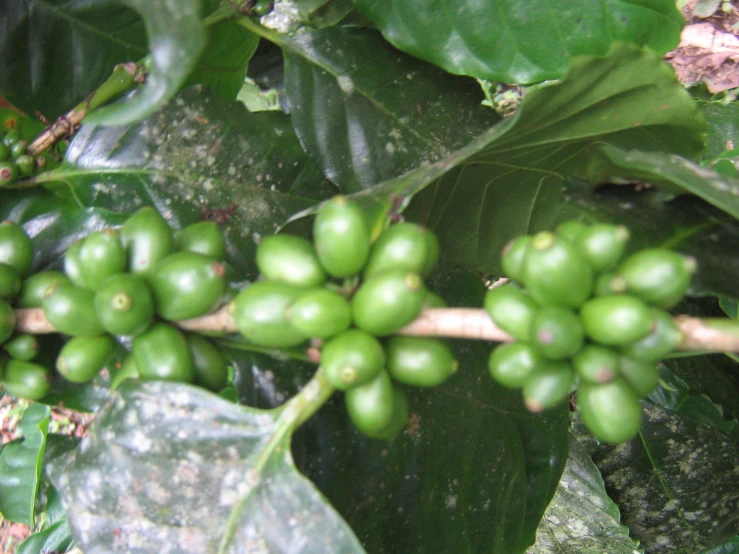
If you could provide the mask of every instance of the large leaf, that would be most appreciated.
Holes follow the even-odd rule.
[[[618,446],[601,445],[596,451],[593,458],[602,473],[609,494],[620,507],[624,522],[648,553],[691,554],[701,549],[717,545],[735,535],[739,527],[739,445],[724,434],[693,419],[657,406],[646,405],[644,422],[639,438]]]
[[[388,40],[402,50],[433,63],[452,73],[511,83],[529,84],[562,77],[573,57],[584,54],[604,55],[614,41],[626,41],[648,46],[660,55],[677,46],[684,21],[673,0],[640,0],[636,2],[625,0],[541,0],[522,2],[515,0],[491,0],[486,2],[433,0],[420,3],[413,0],[356,0],[357,7],[375,22]]]
[[[147,54],[147,41],[145,28],[138,15],[130,9],[84,0],[3,0],[0,18],[0,94],[31,115],[38,110],[51,120],[58,117],[77,104],[104,82],[116,64],[139,60]]]
[[[629,535],[628,529],[619,523],[620,515],[619,509],[607,495],[600,473],[588,454],[572,436],[569,442],[569,455],[558,488],[539,525],[536,543],[525,552],[529,554],[548,554],[555,552],[578,554],[593,554],[605,552],[612,554],[634,554],[637,544]]]
[[[708,125],[708,132],[706,148],[702,158],[710,160],[728,150],[732,150],[739,147],[739,103],[734,102],[727,104],[719,102],[705,102],[700,104],[700,109],[707,121]]]
[[[97,416],[81,446],[70,455],[54,460],[48,469],[53,483],[63,496],[73,534],[80,548],[87,554],[118,552],[149,554],[155,544],[160,552],[165,544],[174,552],[211,552],[234,553],[273,552],[294,553],[363,552],[355,536],[315,487],[295,470],[290,453],[289,437],[279,435],[279,413],[243,408],[200,389],[186,385],[157,382],[135,384],[129,381]]]
[[[25,412],[18,426],[23,438],[6,445],[0,454],[0,511],[5,519],[34,527],[34,507],[40,479],[47,432],[51,414],[50,408],[44,405],[33,403]]]
[[[145,22],[149,41],[150,59],[145,86],[120,103],[98,109],[88,117],[88,121],[108,125],[122,125],[142,120],[152,114],[175,95],[190,74],[206,41],[204,26],[200,18],[200,0],[178,0],[174,2],[153,2],[149,0],[118,0],[123,4],[131,7],[141,13]]]
[[[280,38],[278,42],[285,52],[285,82],[293,123],[303,146],[319,164],[329,178],[347,192],[369,187],[424,164],[439,160],[499,120],[493,111],[482,106],[483,92],[474,80],[449,76],[437,68],[395,51],[375,31],[352,28],[332,28]]]

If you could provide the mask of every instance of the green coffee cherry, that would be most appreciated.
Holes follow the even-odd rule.
[[[225,289],[225,268],[221,263],[199,254],[188,252],[176,252],[160,261],[150,278],[150,283],[157,312],[161,317],[172,321],[189,319],[203,315],[217,306],[220,302]]]
[[[39,343],[34,335],[26,334],[19,334],[8,341],[4,346],[5,349],[12,358],[22,361],[30,361],[34,359],[39,352]]]
[[[651,248],[634,253],[625,259],[618,267],[618,274],[625,279],[629,293],[634,294],[648,303],[659,308],[668,309],[674,306],[685,296],[696,268],[695,258],[685,256],[669,250],[658,248]]]
[[[321,365],[328,381],[337,389],[344,390],[363,385],[374,379],[385,366],[386,356],[382,346],[374,336],[358,329],[350,329],[330,340],[324,345],[321,355]]]
[[[523,280],[533,299],[540,304],[574,308],[581,306],[590,295],[593,287],[593,271],[575,246],[545,231],[534,236],[525,259]]]
[[[525,382],[522,392],[525,406],[530,412],[537,413],[560,404],[567,399],[575,377],[573,368],[568,362],[560,361],[556,362],[544,361],[538,366]]]
[[[26,154],[28,143],[24,140],[19,140],[9,146],[10,150],[11,158],[16,159]]]
[[[530,344],[518,342],[499,344],[493,351],[489,359],[488,367],[490,375],[499,383],[509,388],[519,388],[523,386],[540,362],[542,358]]]
[[[575,239],[575,245],[596,273],[611,269],[615,266],[624,254],[626,244],[630,235],[628,229],[622,225],[596,224],[585,230]]]
[[[419,387],[433,387],[441,384],[457,371],[458,363],[451,351],[444,342],[438,339],[426,337],[398,336],[389,339],[386,346],[387,352],[387,371],[394,380],[404,384]]]
[[[172,252],[173,248],[172,230],[156,209],[152,207],[144,207],[139,210],[125,222],[120,231],[120,239],[126,251],[128,260],[128,268],[131,273],[146,277],[153,273],[154,269],[158,263]]]
[[[51,292],[52,288],[57,285],[72,285],[71,281],[64,273],[57,271],[47,271],[34,274],[23,280],[17,303],[20,308],[37,308],[42,307],[44,297]]]
[[[79,267],[83,280],[88,288],[97,290],[101,282],[108,277],[125,271],[127,261],[125,251],[119,239],[119,231],[112,229],[105,229],[93,233],[83,240],[79,250]]]
[[[422,309],[427,309],[446,308],[447,304],[443,298],[437,294],[427,289],[423,302]]]
[[[8,147],[8,146],[4,144],[6,143],[0,142],[0,161],[10,160],[10,151]]]
[[[389,375],[384,370],[379,372],[375,378],[369,382],[346,391],[345,398],[346,407],[352,422],[357,429],[368,436],[376,436],[386,430],[392,421],[395,405],[394,395],[395,391]]]
[[[64,265],[64,273],[74,286],[82,288],[87,288],[87,285],[84,279],[80,258],[80,254],[84,239],[80,239],[68,247],[65,252],[63,261]]]
[[[16,181],[19,176],[19,170],[17,166],[12,162],[8,161],[0,161],[0,187],[12,185]]]
[[[636,396],[625,380],[618,378],[607,383],[599,384],[581,383],[576,394],[578,409],[587,428],[601,441],[617,444],[627,441],[636,436],[641,423],[642,409]]]
[[[307,338],[315,338],[326,339],[334,336],[344,331],[350,327],[352,321],[351,306],[345,298],[336,292],[321,288],[308,290],[300,294],[287,310],[286,319],[292,326]]]
[[[78,383],[84,383],[93,379],[104,366],[114,351],[116,343],[109,334],[90,337],[74,337],[64,345],[60,352],[56,362],[56,369],[67,381]]]
[[[46,368],[36,363],[10,359],[6,365],[2,383],[6,391],[17,398],[23,398],[31,400],[39,400],[46,396],[51,388],[52,376],[52,372]]]
[[[13,333],[15,329],[16,321],[15,312],[8,302],[0,300],[0,344],[5,343]]]
[[[619,361],[620,357],[618,352],[606,347],[594,344],[588,344],[575,354],[572,360],[573,366],[577,375],[583,382],[594,383],[604,383],[612,380],[618,376],[619,372]]]
[[[593,298],[584,304],[580,312],[580,318],[586,335],[593,340],[604,345],[623,346],[640,339],[650,332],[652,321],[648,307],[639,299],[630,295],[613,295]]]
[[[228,383],[228,364],[221,351],[210,341],[206,338],[193,333],[187,333],[185,335],[193,362],[194,376],[195,383],[211,391],[218,392],[225,388]]]
[[[352,311],[354,322],[357,327],[377,336],[385,336],[393,333],[413,321],[420,313],[426,293],[422,280],[418,274],[406,272],[402,271],[387,271],[366,280],[357,291],[352,301]]]
[[[360,272],[367,261],[370,248],[370,233],[360,208],[350,200],[342,196],[336,196],[323,205],[315,218],[313,230],[314,241],[318,257],[326,272],[335,277],[341,278],[352,276]]]
[[[139,377],[138,367],[135,358],[130,352],[124,359],[120,367],[113,374],[110,386],[111,391],[116,390],[125,379],[138,379]]]
[[[531,344],[545,358],[551,360],[563,360],[576,354],[582,347],[584,343],[584,337],[583,328],[578,317],[573,311],[556,306],[544,306],[534,314],[531,326]]]
[[[195,375],[192,356],[184,335],[175,327],[166,323],[156,323],[134,338],[132,345],[132,351],[139,373],[139,377],[143,380],[160,380],[180,382],[192,382]]]
[[[391,226],[383,232],[373,245],[364,272],[365,278],[390,270],[403,270],[424,276],[432,271],[438,260],[439,252],[438,240],[432,231],[413,223],[399,223]]]
[[[622,349],[623,354],[631,358],[655,362],[667,356],[674,351],[683,338],[681,333],[671,316],[662,310],[655,308],[650,308],[649,313],[652,319],[650,331],[647,335],[633,343],[625,345]]]
[[[36,167],[35,159],[29,155],[19,155],[14,161],[17,168],[20,176],[25,177],[32,175],[35,171]]]
[[[501,263],[504,274],[511,279],[519,283],[523,283],[524,277],[524,262],[531,245],[532,237],[527,235],[523,235],[513,239],[507,243],[502,252],[501,259]]]
[[[556,235],[564,240],[573,243],[577,240],[582,233],[589,229],[587,224],[579,220],[568,220],[559,224],[556,229]]]
[[[132,274],[122,273],[108,277],[102,282],[95,294],[94,301],[95,311],[99,320],[106,331],[115,335],[136,335],[147,329],[153,320],[154,314],[154,300],[149,287],[143,279]]]
[[[595,296],[607,296],[615,294],[621,294],[626,292],[626,281],[614,272],[607,272],[600,274],[596,279],[593,294]]]
[[[7,131],[2,140],[3,144],[10,148],[14,144],[21,140],[20,132],[16,129],[11,129]]]
[[[392,440],[405,429],[409,415],[409,406],[407,396],[404,391],[398,388],[393,388],[393,407],[391,420],[388,425],[371,438],[387,440]]]
[[[228,311],[233,317],[240,334],[255,344],[270,347],[285,347],[298,345],[305,340],[304,335],[291,326],[286,319],[285,314],[290,304],[299,296],[303,289],[284,283],[272,281],[262,281],[251,284],[241,291],[229,305]]]
[[[643,398],[647,396],[657,387],[659,380],[659,370],[656,362],[652,361],[637,360],[626,356],[621,356],[619,366],[619,372],[622,378],[627,382],[638,398]]]
[[[226,244],[224,235],[220,228],[215,222],[209,221],[202,221],[187,226],[178,232],[174,239],[175,248],[180,251],[188,251],[206,256],[214,260],[223,260],[226,253]]]
[[[94,336],[103,334],[105,330],[97,316],[94,307],[95,294],[92,290],[79,288],[69,285],[57,285],[48,291],[49,295],[43,300],[43,311],[49,321],[60,332],[72,336]]]
[[[485,309],[492,320],[497,326],[510,334],[519,341],[529,341],[531,337],[531,327],[533,318],[538,306],[531,297],[512,283],[508,283],[492,288],[486,292],[484,302]]]
[[[298,287],[309,288],[322,286],[326,280],[326,274],[318,259],[314,246],[308,241],[301,237],[283,234],[270,236],[262,239],[257,248],[256,257],[257,268],[266,279],[287,283]]]
[[[19,294],[22,282],[18,271],[13,267],[4,263],[0,263],[0,299],[11,301]]]
[[[9,221],[0,222],[0,263],[5,263],[15,268],[23,278],[29,274],[32,266],[34,254],[33,243],[22,228],[16,224]]]

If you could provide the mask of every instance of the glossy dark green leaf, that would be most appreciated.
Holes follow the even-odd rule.
[[[320,28],[329,27],[340,23],[350,17],[358,17],[354,3],[350,0],[297,0],[296,4],[302,18],[310,25],[316,28]]]
[[[96,110],[86,118],[89,123],[112,125],[122,125],[139,121],[151,115],[175,95],[187,78],[194,66],[206,41],[205,28],[200,17],[200,0],[179,0],[175,2],[153,2],[149,0],[118,0],[123,4],[137,10],[143,17],[148,35],[151,65],[147,70],[147,75],[145,84],[122,102]]]
[[[644,421],[640,437],[619,446],[601,445],[594,454],[593,459],[603,475],[607,491],[620,508],[623,523],[628,526],[633,537],[639,541],[647,553],[689,554],[720,544],[736,534],[739,523],[739,482],[736,477],[739,466],[739,445],[719,431],[684,415],[645,403]]]
[[[63,496],[73,534],[79,547],[86,552],[110,552],[121,550],[134,554],[151,553],[151,544],[166,545],[178,552],[251,553],[257,551],[292,553],[363,552],[355,536],[311,482],[297,472],[290,456],[290,436],[278,436],[277,413],[240,407],[203,390],[186,385],[158,382],[139,384],[125,382],[108,405],[98,413],[79,449],[52,462],[48,470],[54,485]]]
[[[322,176],[319,169],[304,154],[284,114],[276,112],[249,113],[241,104],[222,102],[200,86],[184,91],[159,112],[144,122],[128,127],[105,127],[83,126],[70,146],[66,164],[57,170],[39,176],[38,181],[83,206],[97,206],[131,214],[142,205],[154,205],[174,227],[184,226],[204,218],[219,222],[234,250],[229,260],[244,279],[244,272],[254,271],[255,242],[262,236],[274,233],[290,215],[334,194],[335,190]]]
[[[64,513],[62,503],[58,493],[53,487],[49,487],[46,493],[46,501],[43,512],[43,523],[40,529],[17,546],[15,554],[37,554],[47,552],[68,552],[74,545],[66,514]],[[62,435],[49,435],[45,460],[45,464],[49,459],[49,448],[54,438]],[[73,438],[64,435],[63,438]]]
[[[410,0],[356,0],[357,7],[376,23],[387,40],[402,50],[440,66],[451,73],[510,83],[529,84],[562,77],[573,57],[580,55],[604,55],[614,41],[626,41],[648,46],[661,55],[678,45],[684,21],[672,0],[643,0],[639,2],[596,0],[536,0],[522,3],[516,0],[491,0],[487,2],[459,2],[449,3],[437,0],[420,3]]]
[[[0,14],[0,94],[31,115],[38,110],[52,120],[74,107],[105,81],[116,64],[140,60],[147,54],[147,38],[143,22],[133,10],[119,6],[83,0],[4,0]]]
[[[710,160],[728,150],[733,150],[739,146],[739,103],[705,102],[699,104],[700,109],[707,121],[708,131],[705,151],[702,156],[702,160]]]
[[[600,473],[587,452],[572,436],[569,441],[569,453],[563,474],[555,494],[546,510],[538,528],[536,543],[526,550],[526,554],[550,554],[554,552],[565,554],[576,554],[604,552],[611,554],[633,554],[637,549],[637,543],[629,535],[628,528],[620,524],[620,513],[618,508],[608,496]]]
[[[50,408],[39,403],[32,403],[25,412],[18,426],[22,438],[7,444],[0,454],[0,511],[5,519],[34,527],[34,507],[40,479],[47,432],[51,414]]]
[[[734,219],[694,197],[684,196],[676,198],[653,190],[638,190],[631,186],[617,186],[603,187],[593,191],[585,183],[573,183],[567,190],[568,201],[582,209],[595,220],[606,220],[626,225],[632,233],[627,247],[632,251],[651,246],[667,247],[695,257],[698,263],[698,269],[690,289],[692,294],[720,294],[739,299],[739,259],[736,255],[739,244],[739,226]]]
[[[355,28],[331,28],[318,31],[301,33],[280,42],[285,54],[285,82],[292,120],[302,144],[323,169],[326,175],[346,193],[369,187],[424,164],[442,159],[452,150],[460,147],[499,119],[493,111],[481,106],[482,92],[475,80],[450,76],[437,68],[395,51],[375,31]]]

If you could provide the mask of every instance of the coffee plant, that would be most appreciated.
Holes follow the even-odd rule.
[[[0,12],[0,369],[3,394],[33,401],[18,425],[21,437],[0,449],[0,514],[33,530],[15,552],[154,553],[566,552],[729,553],[739,545],[739,372],[739,285],[739,109],[736,103],[682,87],[661,56],[677,45],[684,22],[672,0],[454,3],[362,0],[206,0],[98,2],[7,0]],[[58,405],[96,415],[83,440],[50,432],[51,409]]]

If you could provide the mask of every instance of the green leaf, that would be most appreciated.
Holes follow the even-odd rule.
[[[50,463],[49,476],[64,498],[72,530],[79,547],[85,552],[124,550],[133,554],[151,552],[151,545],[170,545],[180,552],[248,553],[257,551],[318,553],[337,552],[364,552],[350,529],[308,480],[298,474],[291,459],[289,438],[276,436],[279,411],[268,412],[241,407],[203,390],[187,385],[158,382],[139,384],[125,382],[110,403],[99,412],[79,450]],[[259,463],[264,463],[260,471],[254,468]]]
[[[206,41],[205,29],[200,17],[200,2],[196,0],[179,0],[175,2],[153,2],[149,0],[119,0],[124,4],[138,11],[144,19],[149,40],[150,62],[144,87],[120,103],[98,109],[86,117],[89,123],[112,125],[123,125],[139,121],[151,115],[176,94],[191,72]]]
[[[639,2],[598,0],[541,0],[523,3],[516,0],[493,0],[486,2],[445,2],[437,0],[420,3],[413,0],[356,0],[357,7],[377,24],[387,40],[400,49],[437,65],[451,73],[510,83],[529,84],[562,77],[573,57],[580,55],[604,55],[615,41],[627,41],[646,46],[661,55],[677,46],[684,21],[673,0],[643,0]]]
[[[375,31],[355,28],[332,28],[311,32],[304,32],[291,37],[279,36],[278,43],[285,51],[285,85],[293,123],[303,146],[323,169],[325,174],[346,193],[372,186],[424,164],[442,159],[499,120],[493,111],[482,106],[483,93],[475,80],[450,76],[437,68],[394,51]]]
[[[23,438],[7,444],[0,454],[0,511],[5,519],[34,527],[34,507],[40,479],[48,426],[51,415],[50,408],[41,404],[33,403],[25,412],[19,424],[19,429]]]
[[[700,111],[706,119],[708,126],[706,148],[702,156],[702,160],[710,160],[728,150],[732,150],[739,146],[739,103],[704,102],[699,104]]]
[[[536,544],[526,550],[526,554],[548,554],[555,552],[578,554],[599,554],[605,552],[612,554],[634,554],[638,545],[629,535],[628,529],[619,523],[620,515],[619,509],[608,496],[600,473],[588,454],[573,437],[569,439],[569,454],[562,477],[555,493],[538,527]]]
[[[16,547],[15,554],[37,554],[47,552],[67,552],[73,548],[74,543],[69,526],[68,521],[64,519],[49,526],[45,529],[31,535]]]
[[[74,107],[104,82],[116,64],[139,60],[147,54],[147,40],[144,26],[138,15],[130,9],[84,0],[4,0],[0,16],[0,75],[0,94],[30,115],[39,110],[51,121]]]
[[[725,543],[714,548],[707,550],[703,550],[700,554],[739,554],[739,535],[729,540]]]

